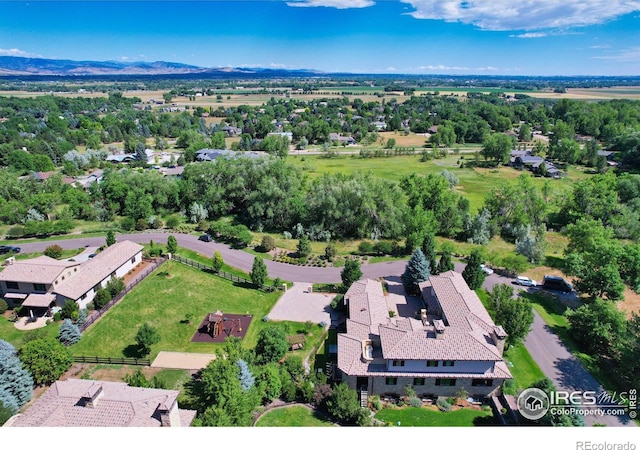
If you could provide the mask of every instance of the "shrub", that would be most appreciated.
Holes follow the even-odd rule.
[[[264,252],[268,252],[274,249],[276,245],[275,244],[275,240],[272,236],[266,235],[262,238],[262,239],[260,247],[260,250]]]
[[[113,298],[125,289],[125,285],[124,281],[120,278],[115,277],[110,279],[107,283],[106,288],[109,292],[111,298]]]
[[[62,318],[66,319],[70,319],[74,321],[78,319],[79,313],[79,306],[74,300],[67,299],[62,307],[61,312]]]
[[[124,217],[121,221],[120,225],[123,230],[127,231],[131,231],[135,228],[136,224],[136,222],[133,218],[129,217]]]
[[[442,397],[438,397],[436,404],[439,409],[444,412],[449,412],[451,409],[451,404],[448,402],[446,398]]]
[[[158,332],[155,328],[148,324],[144,323],[139,328],[135,338],[140,350],[140,354],[143,356],[147,356],[151,351],[151,346],[159,342],[160,340],[160,336]]]
[[[325,258],[329,261],[333,261],[337,254],[337,249],[333,243],[330,243],[325,249]]]
[[[422,402],[419,398],[415,397],[411,397],[409,400],[409,404],[411,407],[420,408],[422,407]]]
[[[169,216],[166,220],[166,227],[172,229],[176,228],[181,222],[180,218],[178,216],[172,215],[173,216]]]
[[[93,301],[95,308],[99,310],[103,308],[111,299],[111,295],[108,289],[103,289],[100,285],[94,297]]]
[[[47,247],[46,248],[43,254],[51,258],[58,259],[62,256],[63,248],[59,245],[55,244]]]
[[[140,219],[138,219],[135,223],[135,230],[138,231],[143,231],[147,229],[148,229],[149,225],[148,226],[148,221],[142,218]]]
[[[365,254],[369,254],[373,252],[374,247],[372,243],[367,241],[364,241],[359,244],[358,249],[359,253],[364,255]]]
[[[8,309],[8,305],[6,301],[4,299],[0,299],[0,314],[4,314],[7,310]]]
[[[58,321],[62,320],[61,313],[60,311],[56,311],[53,316],[54,322],[60,322]]]

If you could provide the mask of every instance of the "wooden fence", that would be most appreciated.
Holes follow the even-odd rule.
[[[145,278],[166,261],[166,257],[161,258],[155,258],[151,260],[151,265],[148,267],[126,286],[125,289],[115,296],[99,310],[95,310],[86,318],[84,323],[78,327],[82,333],[83,332],[104,314]]]
[[[84,363],[103,364],[126,365],[135,365],[150,366],[151,363],[149,359],[127,358],[113,358],[109,357],[87,356],[73,356],[74,363]]]
[[[215,272],[212,267],[204,264],[181,257],[177,255],[172,255],[170,258],[178,262],[221,277],[233,282],[246,284],[253,285],[252,280],[242,277],[223,271]],[[265,292],[272,292],[278,288],[271,286],[264,285],[259,289]]]

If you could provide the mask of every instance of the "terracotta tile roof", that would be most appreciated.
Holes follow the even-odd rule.
[[[81,296],[110,275],[137,254],[143,250],[143,246],[130,241],[123,241],[112,245],[96,255],[94,258],[88,260],[82,264],[78,274],[55,288],[55,292],[68,298],[76,300]]]
[[[9,426],[18,427],[160,427],[161,423],[158,411],[160,405],[170,405],[176,401],[179,391],[171,390],[130,387],[126,383],[88,380],[69,379],[65,381],[57,381]],[[97,385],[102,386],[102,393],[94,407],[87,406],[83,400],[91,389]],[[189,426],[195,416],[196,411],[178,410],[181,426]]]
[[[52,284],[64,271],[67,268],[80,265],[78,262],[60,261],[44,255],[35,258],[24,260],[17,260],[13,263],[6,266],[0,273],[0,280],[5,281],[25,282],[29,283]]]
[[[52,302],[55,302],[56,298],[55,294],[35,294],[31,293],[22,304],[22,306],[33,307],[49,307]]]

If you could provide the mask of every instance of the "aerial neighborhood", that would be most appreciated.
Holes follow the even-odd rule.
[[[207,76],[119,78],[66,76],[52,81],[8,77],[0,80],[0,417],[2,427],[337,427],[494,426],[637,427],[637,406],[626,393],[636,388],[640,363],[640,105],[635,79],[605,78],[600,80],[515,77],[312,76],[253,73],[237,70]],[[555,402],[559,393],[596,392],[602,404]]]

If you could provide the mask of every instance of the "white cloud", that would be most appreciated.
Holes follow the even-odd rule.
[[[435,70],[448,71],[452,70],[459,71],[467,71],[471,69],[468,67],[451,66],[447,66],[440,64],[438,65],[434,65],[420,66],[416,69],[421,70]]]
[[[563,28],[599,24],[623,15],[636,11],[640,11],[640,0],[564,0],[560,2],[556,0],[470,0],[466,1],[452,0],[400,0],[413,6],[416,10],[408,14],[420,19],[444,20],[448,22],[458,22],[475,25],[481,29],[498,31],[515,30],[532,30],[554,28]]]
[[[606,45],[594,45],[589,47],[589,48],[594,49],[606,49],[610,48],[610,46],[605,44]]]
[[[640,62],[640,47],[631,47],[617,52],[612,54],[601,56],[595,56],[591,59],[607,60],[612,61],[623,62],[623,63],[627,62],[636,63]]]
[[[390,66],[385,69],[385,70],[389,72],[394,72],[398,69],[394,68],[396,67]]]
[[[543,32],[527,32],[529,33],[525,33],[517,35],[510,35],[510,37],[513,37],[525,39],[536,38],[540,38],[548,36],[548,34]]]
[[[29,57],[35,57],[39,58],[43,56],[36,54],[30,53],[16,48],[10,49],[1,49],[0,47],[0,56],[8,56]]]
[[[330,7],[339,9],[362,8],[373,6],[376,2],[372,0],[295,0],[291,1],[287,1],[286,4],[293,7]]]

